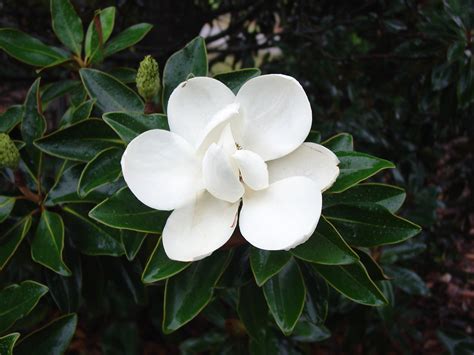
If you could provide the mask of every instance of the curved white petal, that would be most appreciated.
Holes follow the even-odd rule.
[[[237,150],[232,156],[236,161],[238,166],[244,183],[252,189],[255,190],[260,190],[268,187],[269,183],[269,177],[268,172],[267,165],[261,157],[257,154],[253,152],[246,150]]]
[[[193,261],[201,259],[209,255],[214,251],[226,243],[232,235],[237,223],[237,216],[239,203],[230,203],[214,198],[208,192],[203,192],[195,201],[183,207],[173,211],[167,221],[162,234],[162,240],[165,251],[167,255],[170,259],[181,261]]]
[[[276,159],[288,154],[302,144],[310,131],[312,120],[312,113],[309,101],[304,90],[297,80],[289,76],[273,74],[259,76],[246,82],[238,92],[236,100],[241,106],[241,114],[243,119],[234,123],[233,129],[236,140],[243,148],[256,152],[266,161]]]
[[[178,85],[169,98],[167,110],[168,120],[171,131],[176,133],[183,137],[195,147],[198,140],[202,137],[207,126],[218,112],[235,101],[235,96],[229,88],[219,81],[215,79],[206,77],[194,77]]]
[[[237,202],[244,193],[244,187],[240,181],[237,166],[233,164],[231,160],[222,147],[214,143],[213,143],[206,152],[202,164],[203,179],[206,189],[216,198],[230,202]]]
[[[339,174],[339,169],[338,167],[339,161],[336,155],[324,146],[314,143],[305,143],[288,155],[276,160],[268,162],[268,167],[270,182],[271,183],[293,176],[305,176],[310,178],[316,182],[322,192],[332,186]]]
[[[179,135],[168,131],[155,129],[142,133],[129,143],[122,157],[121,163],[123,176],[129,188],[140,201],[149,207],[161,210],[171,210],[183,206],[193,199],[198,191],[203,189],[200,164],[191,145]]]
[[[291,177],[272,184],[266,189],[258,191],[247,191],[243,198],[243,205],[240,213],[239,224],[241,233],[248,242],[258,248],[268,250],[288,250],[304,242],[313,234],[320,217],[322,205],[322,197],[319,188],[311,179],[304,177]]]

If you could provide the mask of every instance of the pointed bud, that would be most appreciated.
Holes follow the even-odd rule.
[[[143,97],[146,102],[152,101],[155,96],[159,94],[160,88],[160,80],[158,64],[154,58],[148,55],[141,61],[137,74],[136,79],[136,83],[139,94]]]
[[[0,133],[0,168],[8,167],[7,168],[15,169],[18,167],[20,156],[19,152],[14,142],[10,139],[9,135],[4,133]]]

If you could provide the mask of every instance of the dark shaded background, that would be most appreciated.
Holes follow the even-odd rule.
[[[445,1],[405,1],[277,0],[273,1],[217,0],[146,0],[96,1],[74,0],[74,4],[86,24],[91,20],[95,9],[113,5],[117,7],[116,32],[138,22],[151,22],[155,27],[146,38],[132,49],[111,57],[106,65],[136,67],[145,54],[153,54],[162,69],[168,56],[200,33],[201,28],[223,15],[228,26],[207,39],[213,72],[257,65],[266,73],[285,73],[296,77],[304,86],[312,103],[314,114],[313,128],[322,132],[323,139],[344,130],[354,136],[356,149],[395,161],[398,169],[384,176],[385,180],[406,188],[408,195],[404,215],[423,226],[424,230],[417,240],[424,250],[418,257],[405,262],[406,267],[417,271],[427,283],[431,295],[424,296],[398,291],[395,311],[390,319],[381,320],[376,312],[360,306],[332,308],[328,324],[334,335],[323,343],[311,345],[309,351],[325,353],[406,353],[441,353],[450,343],[438,335],[439,330],[465,338],[474,332],[474,210],[473,193],[474,163],[473,152],[474,66],[471,55],[474,51],[474,4],[471,0]],[[50,44],[57,44],[50,25],[49,0],[0,0],[0,27],[18,28]],[[0,52],[0,112],[13,103],[20,103],[37,74],[31,69]],[[44,81],[54,80],[63,74],[59,69],[43,73]],[[216,41],[223,40],[225,45],[216,47]]]

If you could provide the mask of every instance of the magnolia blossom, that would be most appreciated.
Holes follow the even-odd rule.
[[[168,103],[168,116],[170,131],[156,129],[145,132],[130,142],[122,158],[122,171],[126,182],[133,194],[144,204],[157,210],[173,210],[167,221],[162,234],[163,246],[169,258],[181,261],[192,261],[204,258],[227,242],[238,224],[244,238],[255,247],[267,250],[288,250],[304,242],[313,234],[320,217],[322,206],[322,192],[333,184],[339,173],[337,156],[325,147],[312,143],[303,143],[311,128],[312,116],[310,104],[302,87],[294,78],[283,75],[263,75],[247,81],[236,95],[220,81],[206,77],[196,77],[181,83],[173,92]]]

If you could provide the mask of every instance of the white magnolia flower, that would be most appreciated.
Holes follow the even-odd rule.
[[[333,184],[339,173],[337,157],[325,147],[312,143],[303,143],[310,130],[312,119],[310,103],[301,85],[292,77],[281,75],[264,75],[247,81],[236,95],[218,80],[206,77],[196,77],[180,84],[173,92],[168,103],[168,116],[170,131],[155,129],[139,135],[128,145],[121,162],[125,181],[136,197],[147,206],[160,210],[173,210],[163,230],[162,239],[168,258],[181,261],[191,261],[204,258],[227,242],[238,224],[243,237],[257,248],[269,250],[288,250],[304,242],[313,234],[320,217],[322,206],[322,192]]]

